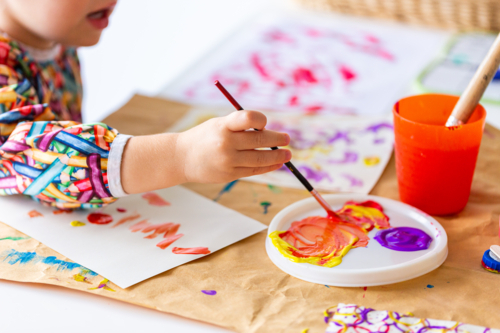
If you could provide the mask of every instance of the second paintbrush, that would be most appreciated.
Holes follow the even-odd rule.
[[[329,216],[336,216],[331,207],[312,186],[308,181],[298,170],[290,161],[285,163],[285,165],[293,174],[304,186],[310,193],[327,212]],[[234,98],[225,88],[219,81],[215,81],[215,85],[238,111],[244,110],[242,107]],[[272,151],[278,149],[278,147],[271,147]]]

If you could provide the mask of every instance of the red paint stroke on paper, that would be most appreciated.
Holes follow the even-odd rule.
[[[39,217],[43,217],[43,215],[39,212],[35,210],[30,210],[32,211],[28,212],[29,217],[32,218]]]
[[[157,244],[156,246],[162,249],[164,249],[183,236],[185,235],[183,234],[177,234],[170,236],[165,239]]]
[[[124,208],[117,208],[116,210],[121,213],[125,213],[127,210]]]
[[[256,53],[255,53],[251,55],[251,59],[250,60],[251,64],[254,68],[259,74],[262,78],[267,79],[271,79],[271,77],[262,63],[261,60],[260,56]]]
[[[180,224],[170,223],[162,223],[164,224],[159,224],[146,226],[143,228],[142,233],[147,233],[153,231],[151,234],[143,238],[149,239],[153,239],[157,237],[159,235],[164,234],[163,238],[176,234],[180,226]]]
[[[313,84],[318,83],[318,81],[313,73],[310,69],[302,67],[299,67],[294,70],[293,71],[292,76],[296,85],[299,86],[305,84]]]
[[[171,204],[165,200],[160,196],[156,193],[152,192],[147,192],[142,195],[142,198],[147,200],[149,205],[158,206],[168,206]]]
[[[91,223],[93,224],[97,224],[102,225],[111,223],[113,220],[112,216],[108,215],[109,214],[97,213],[92,213],[87,216],[87,220]]]
[[[135,214],[127,216],[119,220],[116,224],[112,226],[112,228],[116,228],[116,227],[129,221],[131,221],[137,219],[141,217],[141,215],[137,213],[135,213]]]
[[[186,248],[182,248],[174,247],[172,250],[173,253],[178,254],[209,254],[212,252],[206,247],[200,247]]]
[[[346,65],[341,65],[339,68],[339,72],[341,75],[343,80],[347,83],[349,83],[357,78],[357,76],[353,69],[349,67]]]
[[[129,231],[130,230],[133,232],[137,232],[141,230],[146,226],[152,225],[147,221],[147,219],[140,221],[136,223],[129,227]]]

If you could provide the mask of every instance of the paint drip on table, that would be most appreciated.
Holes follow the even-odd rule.
[[[391,250],[404,251],[415,251],[427,248],[432,240],[424,231],[418,229],[406,227],[396,228],[390,228],[389,217],[385,215],[383,207],[375,201],[367,201],[360,203],[349,201],[341,209],[337,210],[335,215],[327,217],[318,216],[308,217],[300,221],[293,222],[287,231],[274,231],[269,235],[273,244],[283,256],[294,262],[301,263],[307,263],[327,267],[333,267],[338,265],[342,262],[342,258],[353,248],[366,247],[369,242],[368,232],[375,228],[382,229],[379,233],[388,231],[383,239]]]

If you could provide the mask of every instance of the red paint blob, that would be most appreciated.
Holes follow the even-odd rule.
[[[117,208],[116,210],[119,212],[124,213],[127,211],[125,208]]]
[[[109,214],[95,213],[90,213],[87,218],[90,223],[103,225],[104,224],[108,224],[112,222],[113,220],[112,216],[108,215]]]
[[[354,71],[350,68],[348,66],[342,65],[341,67],[340,65],[339,71],[344,81],[349,82],[356,79],[356,75]]]
[[[302,83],[317,83],[317,80],[314,75],[310,69],[304,68],[299,67],[293,71],[293,77],[296,84],[299,85]]]

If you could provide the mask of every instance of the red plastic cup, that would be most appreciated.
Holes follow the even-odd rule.
[[[459,97],[439,94],[425,94],[405,98],[396,103],[393,110],[394,121],[396,166],[400,197],[401,201],[418,208],[431,215],[446,215],[460,212],[466,206],[470,193],[471,185],[485,122],[486,112],[482,106],[478,105],[469,121],[464,125],[447,128],[445,124]]]

